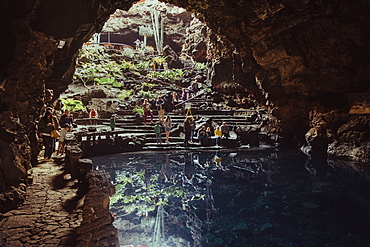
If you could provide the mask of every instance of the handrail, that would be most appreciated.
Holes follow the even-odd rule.
[[[197,95],[196,95],[191,98],[190,98],[179,103],[174,106],[176,107],[185,103],[199,96],[204,94],[205,92],[205,90],[200,91]]]

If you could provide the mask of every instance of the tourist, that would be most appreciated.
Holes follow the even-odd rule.
[[[169,139],[170,133],[172,126],[172,118],[171,120],[170,116],[167,115],[165,121],[164,120],[164,125],[166,136],[166,143],[169,143]]]
[[[116,124],[116,116],[117,118],[116,114],[112,114],[110,120],[110,125],[111,131],[114,131]]]
[[[191,119],[190,122],[191,133],[190,134],[190,142],[194,142],[194,138],[196,125],[193,117],[191,115],[190,118]]]
[[[186,90],[187,92],[187,99],[191,98],[195,95],[193,95],[194,91],[192,85],[189,85]]]
[[[193,118],[190,116],[188,116],[185,121],[184,124],[184,131],[185,133],[184,146],[188,148],[189,140],[191,140],[192,133],[194,133],[195,125]]]
[[[223,122],[221,126],[222,136],[223,138],[228,139],[230,137],[229,130],[229,126],[227,126],[226,122]]]
[[[216,137],[216,146],[222,145],[221,144],[221,142],[222,132],[220,128],[220,126],[217,126],[214,132],[214,133]]]
[[[207,127],[206,130],[206,134],[205,145],[208,146],[210,145],[212,136],[212,132],[210,127]]]
[[[138,38],[135,42],[134,40],[136,50],[140,50],[141,42]]]
[[[204,124],[199,131],[198,134],[198,140],[200,144],[204,146],[205,145],[206,137],[207,139],[206,132],[206,127]]]
[[[187,100],[188,96],[188,92],[186,88],[182,88],[182,99],[183,101]]]
[[[89,113],[90,125],[95,125],[97,124],[97,120],[98,116],[97,111],[95,109],[91,109],[91,111]]]
[[[164,101],[161,96],[159,96],[156,102],[156,106],[158,111],[158,121],[163,122],[164,122],[164,111],[163,106],[165,102]]]
[[[51,158],[53,151],[53,147],[54,139],[52,138],[50,133],[55,130],[55,126],[54,126],[52,118],[52,114],[50,111],[46,111],[44,116],[43,116],[39,122],[38,127],[39,132],[41,137],[43,140],[44,148],[45,146],[44,159],[41,161],[53,161]]]
[[[73,118],[68,109],[65,109],[64,113],[61,117],[59,121],[60,127],[63,128],[64,128],[64,127],[68,122],[68,124],[71,128],[73,124]]]
[[[60,132],[59,143],[57,153],[59,155],[63,155],[64,153],[65,143],[65,139],[68,132],[70,132],[71,129],[69,124],[67,123],[65,123],[63,128],[62,128]]]
[[[192,84],[193,95],[196,96],[198,92],[199,88],[198,81],[196,78],[195,80]]]
[[[53,124],[55,130],[59,130],[60,128],[59,122],[57,118],[54,114],[54,108],[50,107],[46,107],[47,111],[51,113],[52,124]],[[53,142],[52,143],[52,153],[56,151],[56,138],[58,137],[52,137]]]
[[[151,105],[148,101],[148,99],[144,99],[143,105],[144,113],[144,117],[143,122],[146,127],[146,121],[148,116],[152,117],[151,118],[151,123],[153,123],[153,119],[154,117],[151,109]]]
[[[179,98],[177,93],[175,92],[173,92],[172,95],[171,103],[172,103],[174,107],[179,103]]]
[[[159,121],[158,121],[154,127],[154,129],[156,136],[156,143],[158,144],[162,144],[161,137],[161,129],[162,127]]]
[[[171,102],[171,111],[175,112],[176,111],[178,110],[176,109],[180,100],[178,94],[175,92],[172,93]]]

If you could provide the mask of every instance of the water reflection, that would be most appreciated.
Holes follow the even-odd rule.
[[[116,186],[117,193],[112,198],[112,212],[115,216],[115,225],[119,230],[121,245],[158,247],[217,246],[368,246],[370,242],[365,229],[369,229],[370,185],[366,178],[355,171],[348,176],[348,170],[334,165],[329,166],[325,161],[314,161],[296,153],[283,154],[275,152],[209,152],[189,152],[124,154],[92,158],[95,164],[109,172]]]

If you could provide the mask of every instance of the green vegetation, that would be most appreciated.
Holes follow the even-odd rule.
[[[73,98],[69,98],[65,99],[61,99],[63,104],[64,104],[63,110],[68,109],[72,112],[80,110],[85,110],[85,108],[82,102],[83,101],[72,99]]]
[[[142,82],[142,86],[154,87],[158,86],[158,84],[150,83]]]
[[[168,70],[160,71],[150,71],[147,77],[154,78],[168,79],[173,82],[176,80],[180,80],[181,79],[183,75],[183,71],[180,69],[166,69]]]
[[[135,108],[133,110],[134,113],[138,113],[139,114],[144,115],[144,108],[139,106],[135,106]]]
[[[195,69],[200,69],[205,70],[207,67],[207,65],[203,63],[197,62],[195,64]]]
[[[151,93],[150,91],[146,91],[140,90],[137,95],[140,98],[153,99],[157,98],[157,94]]]
[[[120,100],[125,99],[127,99],[133,94],[134,90],[130,89],[132,90],[122,90],[122,93],[118,96]]]
[[[119,88],[122,87],[122,84],[116,81],[115,78],[109,77],[104,77],[102,78],[95,78],[94,80],[97,84],[98,85],[111,85],[111,86]]]

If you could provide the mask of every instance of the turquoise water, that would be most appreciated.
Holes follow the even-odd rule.
[[[341,161],[333,161],[310,159],[298,152],[254,151],[209,151],[205,152],[136,153],[111,155],[91,158],[98,169],[103,169],[109,172],[118,192],[111,199],[111,210],[115,219],[114,224],[119,230],[121,246],[179,247],[196,246],[212,247],[261,246],[334,246],[339,247],[370,246],[370,186],[368,172],[364,166],[352,164]]]

